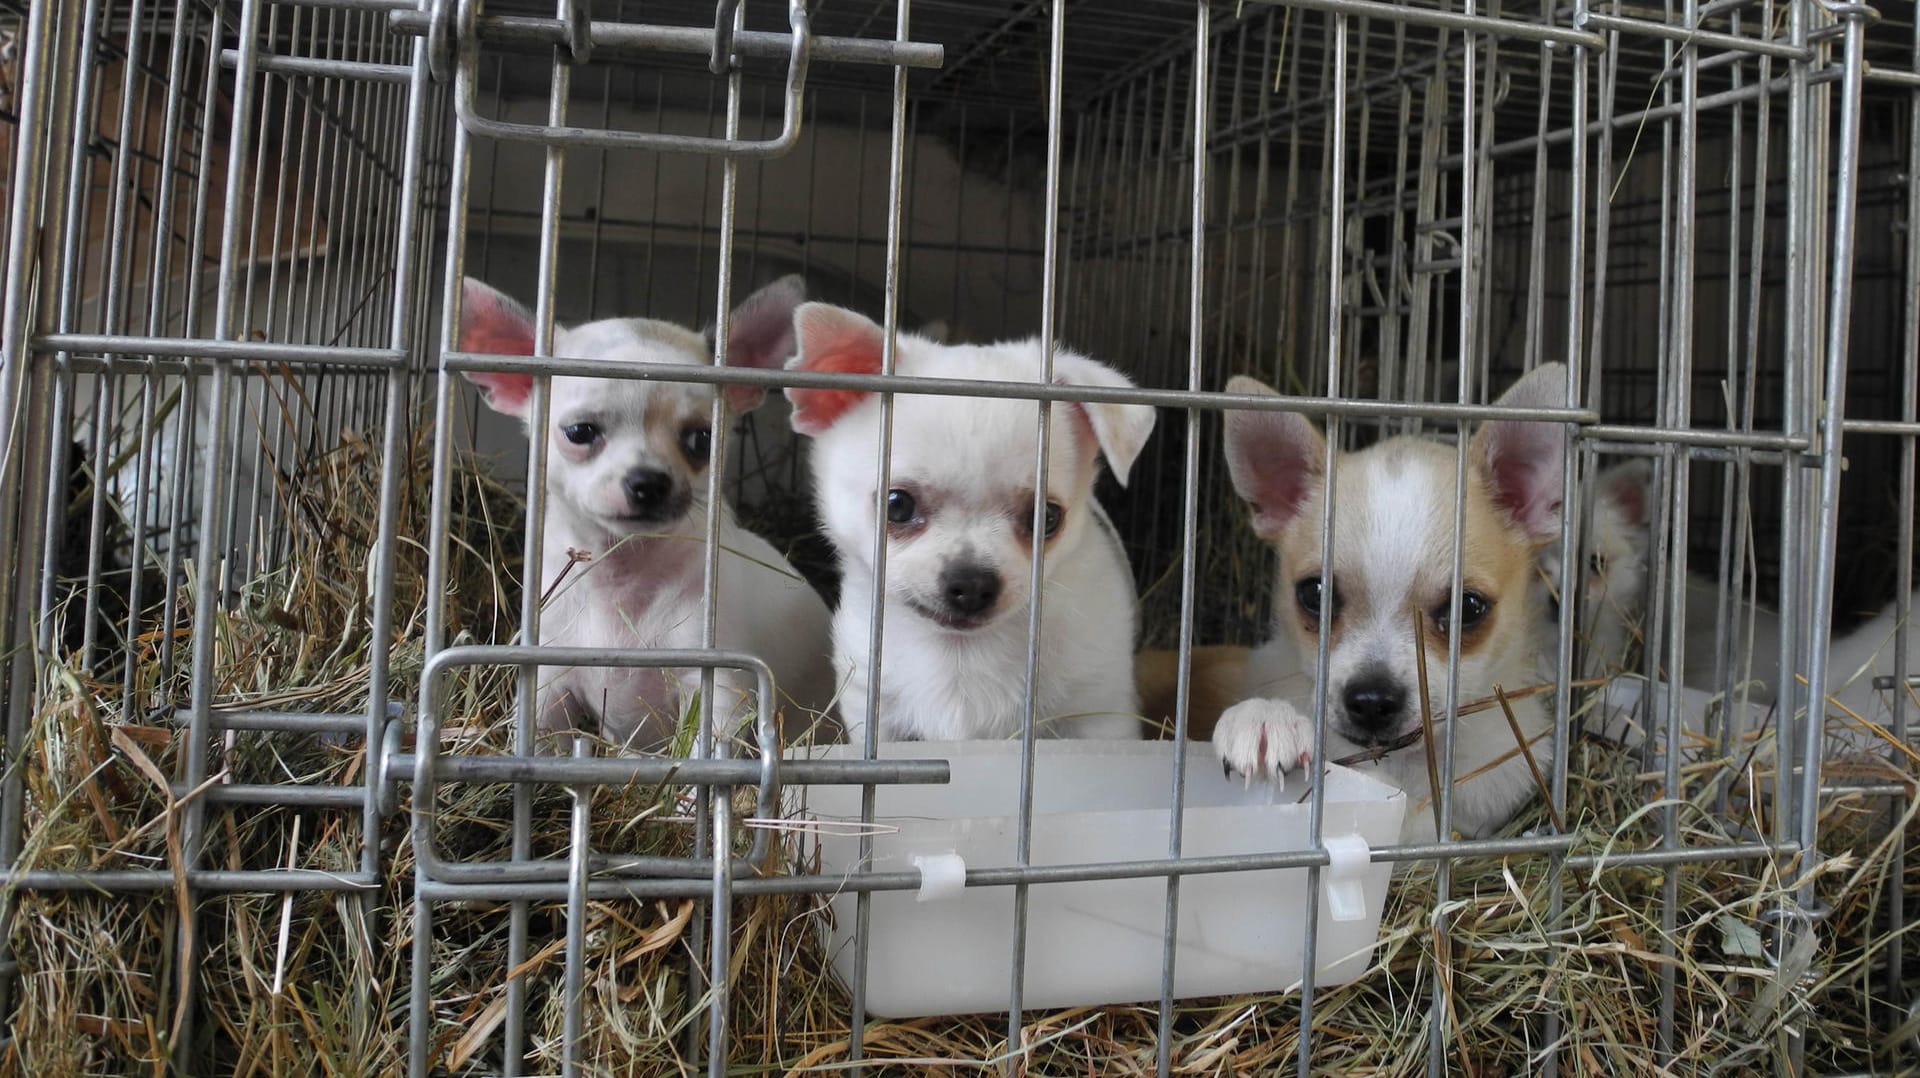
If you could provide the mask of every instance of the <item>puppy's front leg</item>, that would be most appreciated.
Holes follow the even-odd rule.
[[[1310,764],[1314,732],[1312,719],[1290,703],[1280,699],[1254,698],[1237,703],[1222,714],[1213,732],[1212,743],[1228,770],[1244,775],[1283,783],[1284,772],[1305,768]]]

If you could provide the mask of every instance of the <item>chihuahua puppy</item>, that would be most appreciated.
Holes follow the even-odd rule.
[[[707,472],[713,441],[727,433],[710,429],[715,386],[615,378],[553,376],[547,429],[527,434],[550,439],[544,502],[545,538],[540,586],[547,598],[542,621],[543,644],[654,649],[699,648],[702,642]],[[770,664],[778,693],[811,713],[829,705],[833,683],[826,650],[829,615],[823,601],[770,544],[740,526],[724,502],[719,508],[716,646],[754,654]],[[540,725],[548,733],[597,725],[602,738],[637,752],[657,749],[672,738],[701,683],[700,670],[545,667],[540,671]],[[711,337],[663,321],[617,317],[555,331],[554,352],[557,356],[707,366],[713,362]],[[791,275],[750,296],[729,318],[728,365],[766,368],[781,365],[792,352],[792,312],[805,296],[800,278]],[[464,281],[459,346],[462,351],[531,355],[535,332],[527,310],[479,281]],[[522,373],[467,373],[492,409],[527,422],[532,376]],[[731,717],[751,696],[755,680],[740,671],[716,671],[712,714]],[[765,391],[737,384],[720,390],[731,413],[742,414],[760,404]]]
[[[854,390],[789,389],[794,430],[813,438],[811,459],[819,514],[845,573],[833,630],[837,665],[846,679],[839,710],[851,740],[872,720],[884,740],[1006,739],[1021,732],[1025,707],[1031,549],[1039,541],[1045,550],[1035,709],[1037,732],[1043,736],[1132,738],[1141,735],[1132,664],[1137,616],[1132,576],[1117,533],[1091,493],[1100,455],[1122,483],[1155,422],[1154,409],[1139,405],[1059,404],[1051,407],[1045,521],[1035,528],[1036,405],[1030,401],[903,394],[894,397],[891,461],[883,493],[878,453],[882,406],[878,396]],[[810,302],[794,314],[798,353],[788,366],[798,370],[875,374],[881,370],[885,334],[880,326],[852,311]],[[1033,382],[1040,374],[1043,347],[1037,339],[983,346],[945,346],[918,335],[898,335],[896,372],[906,376]],[[879,715],[869,716],[869,615],[879,578],[872,556],[878,529],[886,535]],[[1122,387],[1131,381],[1100,363],[1059,348],[1055,351],[1057,383]]]
[[[1640,638],[1640,627],[1646,608],[1648,583],[1649,513],[1652,497],[1653,463],[1646,458],[1634,458],[1601,470],[1593,479],[1594,500],[1585,520],[1582,569],[1576,578],[1574,622],[1575,637],[1584,643],[1584,668],[1597,673],[1617,672],[1628,664],[1630,643]],[[1546,586],[1546,627],[1556,633],[1559,621],[1560,553],[1557,544],[1548,544],[1541,557],[1541,574]]]
[[[1336,759],[1366,748],[1385,751],[1379,766],[1412,799],[1402,840],[1431,840],[1434,834],[1426,747],[1402,740],[1423,730],[1422,707],[1441,722],[1451,687],[1462,705],[1493,695],[1496,684],[1512,691],[1535,684],[1550,637],[1539,631],[1543,616],[1537,566],[1542,548],[1560,535],[1564,431],[1556,424],[1495,420],[1484,423],[1468,442],[1466,487],[1457,491],[1455,447],[1437,441],[1402,435],[1339,457],[1334,476],[1332,580],[1322,579],[1322,519],[1328,491],[1323,437],[1307,418],[1294,413],[1228,411],[1225,448],[1234,489],[1252,506],[1255,532],[1275,546],[1279,560],[1275,637],[1248,658],[1248,698],[1221,715],[1212,740],[1228,770],[1279,780],[1285,771],[1312,764],[1311,681],[1321,623],[1326,619],[1330,642],[1326,751]],[[1535,782],[1498,707],[1456,718],[1452,826],[1472,838],[1500,828],[1535,793]],[[1565,405],[1565,366],[1547,363],[1522,378],[1496,402],[1513,408]],[[1542,699],[1531,696],[1510,701],[1533,755],[1544,771],[1553,749]],[[1465,499],[1460,623],[1449,620],[1456,498]],[[1424,635],[1428,700],[1420,701],[1416,620]],[[1448,685],[1448,636],[1459,634],[1459,684]],[[1240,376],[1228,384],[1229,393],[1272,394],[1258,381]]]

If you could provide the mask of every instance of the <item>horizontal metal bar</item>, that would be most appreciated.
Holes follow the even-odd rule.
[[[417,0],[264,0],[270,6],[291,6],[365,11],[396,10],[411,10],[417,7]]]
[[[1910,791],[1908,787],[1897,784],[1867,784],[1863,785],[1821,785],[1820,790],[1821,797],[1830,799],[1848,796],[1876,796],[1899,797],[1906,796]]]
[[[1916,88],[1920,88],[1920,72],[1890,68],[1877,67],[1871,63],[1867,63],[1862,65],[1864,81]]]
[[[1908,437],[1920,436],[1920,422],[1907,422],[1895,420],[1880,420],[1848,419],[1842,422],[1843,433],[1892,435]]]
[[[1707,46],[1803,62],[1813,59],[1813,50],[1766,40],[1750,38],[1735,34],[1678,26],[1663,22],[1589,12],[1585,17],[1583,26],[1626,34],[1659,38],[1697,47]]]
[[[196,358],[267,361],[306,365],[327,365],[401,369],[407,364],[407,352],[400,349],[345,346],[307,345],[246,341],[220,341],[186,338],[98,334],[55,333],[34,337],[33,348],[51,352],[64,351]]]
[[[597,359],[516,356],[449,351],[442,353],[442,364],[451,371],[502,371],[719,385],[749,385],[770,388],[798,387],[947,396],[1064,402],[1142,404],[1180,409],[1274,411],[1349,417],[1410,417],[1465,420],[1489,419],[1590,424],[1599,420],[1596,412],[1572,408],[1529,408],[1218,393],[1194,394],[1190,391],[980,380],[813,372],[797,370],[704,366]]]
[[[366,788],[358,786],[318,786],[293,783],[281,784],[220,783],[206,787],[199,796],[205,800],[216,803],[325,808],[360,808],[366,804]],[[184,787],[176,786],[173,791],[176,797],[184,797],[189,791]]]
[[[1695,111],[1702,112],[1754,100],[1768,94],[1783,94],[1789,89],[1789,79],[1781,77],[1764,84],[1758,82],[1698,97]],[[1653,122],[1678,117],[1683,109],[1679,102],[1614,115],[1611,120],[1593,120],[1585,127],[1586,135],[1597,136],[1609,125],[1618,130],[1632,129]],[[1531,135],[1494,145],[1489,156],[1498,159],[1532,152],[1542,141],[1541,136]],[[1838,81],[1845,71],[1834,64],[1811,72],[1807,80],[1810,85]],[[1569,126],[1549,131],[1544,137],[1545,144],[1551,146],[1571,142],[1573,132]],[[1462,161],[1458,152],[1439,158],[1439,167],[1444,170],[1458,169]]]
[[[705,56],[712,54],[715,32],[709,27],[682,27],[595,21],[588,25],[592,49],[618,53],[658,52]],[[892,66],[914,69],[940,69],[944,63],[943,44],[838,37],[813,37],[811,44],[811,61]],[[567,45],[568,24],[555,18],[483,15],[476,19],[476,31],[482,43],[524,50]],[[762,59],[787,59],[792,42],[788,34],[744,30],[733,33],[733,52],[738,56]],[[398,32],[424,36],[431,22],[430,13],[414,10],[394,10],[389,16],[391,28]]]
[[[1727,463],[1745,462],[1769,466],[1784,466],[1790,464],[1801,467],[1815,468],[1819,466],[1818,458],[1800,452],[1784,453],[1778,451],[1741,448],[1735,449],[1707,446],[1681,446],[1687,457],[1696,462]],[[1666,446],[1659,442],[1618,442],[1601,439],[1580,438],[1582,448],[1591,448],[1597,452],[1621,456],[1656,457],[1664,456]]]
[[[297,891],[373,891],[383,884],[376,875],[362,872],[338,873],[307,869],[236,870],[189,869],[185,874],[187,885],[202,891],[275,893]],[[31,870],[7,875],[4,882],[8,888],[35,891],[153,892],[174,889],[180,880],[172,869],[152,869],[77,871]]]
[[[1361,16],[1404,24],[1483,33],[1497,37],[1524,41],[1553,42],[1603,51],[1606,41],[1601,35],[1578,29],[1486,16],[1470,15],[1373,0],[1253,0],[1255,4]]]
[[[1807,441],[1782,434],[1720,430],[1704,430],[1616,425],[1594,425],[1582,429],[1582,439],[1604,440],[1620,442],[1763,449],[1809,453],[1814,447]]]
[[[1567,869],[1585,871],[1594,868],[1664,866],[1734,860],[1753,860],[1797,852],[1797,847],[1789,849],[1793,844],[1756,842],[1736,844],[1723,847],[1688,847],[1633,851],[1611,854],[1587,854],[1567,857],[1564,864]]]
[[[739,786],[756,785],[762,777],[759,759],[696,760],[680,758],[596,758],[441,755],[435,757],[435,780],[508,784],[548,783],[613,786],[640,785]],[[950,763],[946,760],[793,760],[786,761],[781,768],[782,785],[845,785],[944,784],[950,781]],[[396,775],[411,776],[419,760],[414,754],[399,754],[388,765]]]
[[[256,70],[287,76],[305,76],[392,83],[407,83],[411,76],[411,68],[407,66],[353,61],[261,54],[256,63]],[[223,48],[221,56],[222,67],[230,69],[238,67],[238,50]]]
[[[365,714],[306,713],[263,711],[213,711],[210,716],[213,729],[317,733],[364,733],[367,724]]]
[[[521,883],[566,881],[572,868],[567,860],[462,862],[441,860],[422,863],[421,870],[426,878],[456,884]],[[589,872],[596,878],[666,878],[702,880],[710,890],[713,868],[711,857],[636,856],[617,858],[596,854],[589,862]],[[746,858],[734,858],[731,867],[735,876],[750,877],[757,874],[753,864]]]
[[[1733,11],[1758,6],[1760,0],[1709,0],[1709,2],[1698,5],[1698,10],[1699,19],[1703,20]]]
[[[967,887],[990,887],[1201,875],[1325,866],[1328,858],[1315,850],[1275,853],[1047,866],[971,868],[966,871]],[[1798,852],[1796,843],[1747,843],[1725,846],[1623,852],[1609,855],[1580,855],[1566,858],[1562,866],[1574,871],[1754,859]],[[736,894],[828,894],[917,889],[922,885],[919,871],[879,873],[853,873],[841,876],[804,875],[738,879],[732,888]],[[1546,855],[1562,851],[1574,840],[1565,835],[1387,847],[1372,851],[1374,863],[1532,854]],[[566,896],[566,882],[457,885],[422,880],[417,893],[430,900],[559,901]],[[711,893],[711,881],[675,880],[591,881],[588,895],[596,899],[620,898],[701,897]]]

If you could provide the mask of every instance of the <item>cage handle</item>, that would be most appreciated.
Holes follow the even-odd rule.
[[[781,131],[772,139],[745,140],[651,132],[626,132],[577,127],[513,123],[483,117],[476,111],[478,44],[476,25],[482,0],[453,0],[457,5],[452,38],[459,55],[454,71],[456,112],[464,129],[471,135],[555,147],[642,150],[699,154],[729,158],[770,158],[785,155],[797,143],[802,123],[805,86],[812,46],[811,24],[804,0],[789,0],[790,41]],[[446,36],[439,12],[450,0],[436,0],[435,18],[429,25],[430,56],[436,29]],[[715,38],[715,56],[724,58],[720,37]],[[586,42],[590,36],[583,28],[579,40]],[[724,44],[731,48],[731,33]]]

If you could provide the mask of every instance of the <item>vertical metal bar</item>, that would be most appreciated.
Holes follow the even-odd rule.
[[[1916,438],[1903,435],[1900,442],[1894,652],[1890,700],[1893,735],[1899,744],[1908,744],[1912,719],[1908,677],[1914,672],[1908,667],[1914,587],[1912,565],[1916,487]],[[1904,286],[1903,356],[1920,356],[1920,166],[1920,89],[1907,97],[1908,124]],[[1904,962],[1904,936],[1907,897],[1902,893],[1887,893],[1886,979],[1889,986],[1900,986]],[[1920,365],[1910,361],[1902,364],[1901,419],[1912,425],[1920,416]],[[1904,867],[1909,863],[1904,831],[1891,836],[1890,863]],[[1916,68],[1920,70],[1920,20],[1915,21],[1910,55]],[[1900,804],[1896,801],[1892,817],[1903,818]]]
[[[702,791],[714,857],[707,986],[709,996],[708,1029],[708,1067],[711,1078],[723,1078],[726,1073],[729,965],[731,942],[730,789],[709,786]],[[712,650],[718,643],[720,524],[725,509],[725,476],[728,414],[722,393],[715,391],[710,408],[711,429],[714,433],[709,464],[703,574],[702,647]],[[727,359],[738,191],[738,160],[730,157],[723,160],[718,248],[714,364],[725,365]],[[724,758],[735,715],[716,716],[715,671],[707,666],[701,670],[700,728],[693,747],[694,758]],[[726,139],[739,138],[742,77],[737,62],[729,71],[723,124]],[[744,29],[744,7],[733,9],[734,30]],[[762,745],[761,752],[778,752],[778,745]]]
[[[196,159],[198,163],[187,265],[187,292],[182,324],[185,334],[196,333],[200,319],[205,237],[213,177],[214,147],[214,125],[221,74],[218,28],[224,20],[225,0],[216,0],[215,9],[209,13],[206,29],[206,65],[201,84],[200,140]],[[171,498],[173,509],[166,578],[169,582],[179,580],[186,542],[179,535],[185,525],[194,447],[199,437],[201,378],[189,376],[182,380],[183,390]],[[170,675],[176,658],[174,628],[178,614],[178,588],[169,586],[163,599],[160,668]],[[194,543],[200,546],[211,540],[207,513],[203,506],[193,509]],[[195,581],[196,590],[205,587],[205,578]]]
[[[1051,3],[1050,19],[1046,167],[1042,230],[1043,252],[1041,322],[1042,360],[1039,381],[1044,385],[1053,379],[1058,292],[1059,223],[1064,75],[1065,0]],[[1023,705],[1020,776],[1015,843],[1015,865],[1026,868],[1031,862],[1032,840],[1035,724],[1038,689],[1038,650],[1043,602],[1045,543],[1032,543],[1028,640],[1025,670],[1026,697]],[[1030,886],[1023,882],[1015,885],[1013,901],[1012,975],[1009,999],[1007,1055],[1010,1070],[1024,1068],[1020,1048]],[[1051,401],[1037,401],[1037,438],[1033,533],[1044,533],[1051,426]]]
[[[19,110],[13,152],[4,278],[0,278],[0,550],[16,552],[22,572],[0,574],[0,654],[5,656],[3,691],[6,767],[0,778],[0,864],[12,869],[21,855],[25,814],[25,768],[11,761],[23,756],[29,742],[36,687],[32,589],[25,587],[42,553],[33,524],[48,490],[35,491],[34,476],[43,473],[44,461],[36,461],[32,406],[49,382],[46,366],[32,362],[28,334],[47,323],[52,304],[35,301],[32,266],[37,254],[50,271],[62,270],[58,246],[67,227],[62,199],[47,199],[47,218],[42,222],[42,194],[70,181],[63,145],[78,138],[71,106],[80,35],[71,9],[56,22],[54,4],[29,5],[21,45],[16,105]],[[0,904],[0,957],[11,958],[10,927],[14,903],[10,897]],[[0,1008],[12,1008],[15,974],[0,976]],[[70,288],[67,273],[59,277]]]
[[[1349,26],[1347,14],[1332,11],[1327,17],[1332,25],[1333,57],[1330,69],[1332,105],[1326,117],[1328,155],[1326,224],[1330,256],[1327,269],[1325,302],[1326,396],[1339,396],[1342,376],[1342,311],[1345,258],[1347,130],[1347,50]],[[1306,872],[1307,903],[1302,928],[1302,964],[1300,998],[1300,1034],[1296,1054],[1296,1072],[1303,1078],[1311,1072],[1313,1019],[1320,916],[1321,868],[1312,865]],[[1345,441],[1342,422],[1331,416],[1327,426],[1322,467],[1324,499],[1320,580],[1335,581],[1333,561],[1336,521],[1336,472],[1339,453]],[[1331,617],[1319,618],[1314,686],[1314,761],[1325,760],[1328,689],[1332,644]],[[1312,782],[1309,790],[1309,842],[1317,849],[1323,848],[1325,782]],[[1323,594],[1334,595],[1334,585],[1325,582]]]
[[[213,522],[227,490],[228,425],[224,422],[233,374],[233,360],[215,359],[213,369],[202,488],[201,533],[197,553],[188,740],[184,750],[184,783],[190,790],[207,780],[207,753],[214,693],[217,633],[212,631],[221,595],[214,582],[224,580],[225,546]],[[259,50],[259,18],[262,0],[242,0],[225,189],[228,195],[223,214],[214,331],[216,340],[236,340],[239,332],[238,285],[242,201],[233,195],[243,187],[253,124],[255,76]],[[197,978],[198,945],[192,892],[189,886],[179,927],[176,957],[180,997],[189,1001]],[[190,870],[197,861],[205,819],[206,801],[197,799],[186,804],[181,827],[182,871]],[[175,1066],[189,1071],[193,1007],[183,1008],[171,1048]]]
[[[896,67],[892,87],[887,235],[884,265],[882,374],[894,374],[897,363],[900,249],[903,226],[902,202],[907,72]],[[872,556],[874,580],[869,610],[868,681],[862,744],[862,759],[877,757],[886,584],[887,533],[883,523],[876,526]],[[849,1055],[856,1076],[865,1072],[858,1064],[864,1057],[866,977],[871,951],[871,893],[862,891],[856,900],[855,961],[851,998]],[[894,404],[892,393],[879,393],[881,407],[877,451],[878,468],[875,521],[885,520],[890,481]],[[870,785],[862,788],[859,864],[873,863],[872,822],[875,814],[877,789]],[[898,0],[895,40],[909,40],[911,0]]]
[[[1198,409],[1188,409],[1183,467],[1180,623],[1177,656],[1168,847],[1168,857],[1178,861],[1183,844],[1186,750],[1196,591],[1200,418]],[[1189,305],[1188,390],[1197,393],[1203,389],[1206,256],[1206,207],[1208,182],[1211,87],[1209,5],[1196,4],[1193,68],[1191,251]],[[1175,1007],[1175,967],[1178,947],[1180,876],[1167,877],[1156,1064],[1158,1078],[1167,1078],[1171,1070]]]
[[[1458,320],[1458,401],[1470,400],[1474,359],[1478,258],[1475,238],[1479,232],[1472,224],[1480,150],[1476,106],[1476,64],[1478,44],[1472,31],[1462,31],[1460,214],[1461,259]],[[1440,788],[1430,793],[1438,807],[1437,841],[1446,842],[1451,831],[1452,807],[1451,788],[1455,773],[1455,743],[1460,645],[1459,633],[1447,634],[1447,695],[1441,738],[1439,774]],[[1444,1076],[1449,1012],[1446,976],[1436,974],[1432,997],[1427,1071],[1434,1078]],[[1463,583],[1465,497],[1455,497],[1448,625],[1460,625]],[[1444,937],[1448,922],[1440,910],[1450,899],[1452,861],[1442,857],[1435,866],[1434,930]],[[1463,433],[1455,442],[1455,491],[1463,494],[1467,488],[1467,438]],[[1477,0],[1465,0],[1464,9],[1469,16],[1476,12]]]
[[[1831,622],[1842,461],[1841,454],[1849,338],[1858,189],[1866,11],[1859,5],[1846,5],[1839,14],[1843,21],[1840,123],[1832,143],[1837,155],[1832,211],[1832,249],[1827,312],[1824,393],[1818,431],[1821,464],[1810,615],[1807,622],[1813,633],[1808,660],[1808,716],[1800,746],[1803,787],[1797,833],[1802,849],[1817,852],[1824,717],[1829,657],[1828,638]],[[1813,881],[1804,874],[1794,896],[1802,915],[1816,901]],[[1796,1067],[1800,1066],[1805,1037],[1796,1037],[1788,1044]],[[1890,900],[1900,902],[1900,889],[1895,888]],[[1794,933],[1810,931],[1810,926],[1800,925]]]
[[[584,949],[588,914],[586,893],[591,855],[591,804],[593,786],[579,783],[569,788],[571,806],[567,872],[566,922],[564,944],[563,1018],[561,1065],[562,1078],[574,1078],[582,1072],[582,1029],[586,1002],[584,987]],[[572,753],[577,760],[588,755],[588,740],[583,737],[572,738]]]
[[[373,754],[381,752],[387,718],[391,651],[384,643],[392,638],[396,578],[395,557],[402,494],[401,467],[406,454],[405,437],[409,425],[408,396],[415,377],[410,371],[394,370],[386,374],[379,504],[372,589],[371,638],[378,645],[370,648],[366,741],[370,774]],[[387,339],[392,348],[406,349],[412,341],[408,292],[414,287],[426,141],[424,127],[427,119],[429,85],[425,39],[417,37],[411,45],[411,70],[404,100],[405,118],[393,252],[392,292]],[[378,803],[380,791],[368,782],[363,816],[362,870],[370,874],[379,870],[381,819]]]
[[[130,239],[129,174],[135,153],[132,136],[138,76],[144,0],[133,0],[128,10],[127,37],[123,53],[118,117],[115,126],[116,143],[110,175],[111,202],[108,211],[106,256],[100,264],[103,284],[98,316],[103,333],[123,333]],[[96,472],[91,491],[87,567],[80,666],[91,671],[97,640],[107,512],[107,463],[115,454],[114,414],[118,377],[104,373],[96,382],[92,455]]]
[[[1795,61],[1788,64],[1788,91],[1786,168],[1787,206],[1783,383],[1783,432],[1790,437],[1807,437],[1810,424],[1804,400],[1811,334],[1807,331],[1808,265],[1813,256],[1807,245],[1811,156],[1808,133],[1809,89],[1807,64]],[[1784,628],[1804,624],[1801,609],[1805,580],[1800,571],[1803,469],[1782,468],[1779,613],[1783,631],[1779,634],[1775,720],[1775,750],[1785,760],[1788,746],[1793,745],[1794,717],[1800,692],[1794,676],[1801,634]],[[1798,836],[1798,796],[1815,790],[1809,783],[1796,788],[1791,766],[1775,768],[1773,838],[1782,845]],[[1809,28],[1806,23],[1810,0],[1788,0],[1789,43],[1804,48]],[[1804,1044],[1789,1030],[1788,1069],[1797,1073]],[[1777,857],[1774,869],[1784,880],[1794,871],[1799,857]],[[1779,934],[1777,959],[1785,955],[1791,933]],[[1783,897],[1776,908],[1791,914],[1791,903]]]
[[[447,556],[450,546],[453,434],[452,413],[457,375],[437,363],[433,454],[423,652],[428,661],[444,647],[447,618]],[[464,125],[454,124],[446,200],[448,228],[439,349],[444,353],[457,347],[468,213],[472,144]],[[431,993],[433,904],[417,892],[413,903],[412,960],[409,1007],[409,1078],[427,1078],[434,1028]],[[437,793],[430,754],[424,745],[418,754],[422,762],[415,775],[410,835],[417,851],[432,848]],[[464,92],[463,80],[476,79],[477,43],[463,38],[459,43],[460,54],[454,67],[455,93]],[[434,681],[423,676],[417,725],[423,739],[435,723]],[[424,864],[416,859],[416,884],[427,882]],[[508,1021],[512,1022],[514,1008],[508,1007]]]
[[[1582,401],[1583,282],[1586,269],[1587,133],[1589,55],[1585,46],[1574,46],[1571,61],[1572,100],[1571,105],[1566,359],[1568,364],[1567,401]],[[1561,602],[1553,710],[1554,746],[1550,778],[1552,803],[1562,818],[1566,816],[1570,725],[1570,685],[1573,657],[1574,603]],[[1564,498],[1567,516],[1563,529],[1559,579],[1553,582],[1563,596],[1570,595],[1573,582],[1582,578],[1577,538],[1581,533],[1582,499]],[[1545,1078],[1555,1078],[1559,1069],[1563,1011],[1554,1008],[1546,1014],[1545,1041],[1554,1048],[1540,1061]],[[1558,854],[1551,856],[1548,924],[1557,926],[1564,913],[1563,875]],[[1579,460],[1570,437],[1563,476],[1567,491],[1573,491]],[[1580,25],[1586,10],[1586,0],[1575,0],[1574,25]]]
[[[528,404],[527,514],[523,580],[542,582],[522,590],[521,637],[529,647],[540,644],[540,600],[546,588],[544,559],[547,441],[551,402],[549,377],[535,376]],[[563,194],[565,147],[549,145],[544,150],[543,186],[538,241],[533,353],[537,358],[554,356],[560,210]],[[524,1063],[526,979],[521,975],[508,977],[503,1061],[506,1075],[517,1075]],[[538,719],[538,667],[518,670],[514,750],[523,756],[536,752],[535,730]],[[570,53],[560,45],[551,49],[547,124],[565,125],[571,80]],[[511,856],[516,862],[531,857],[532,788],[524,783],[514,787]],[[525,963],[530,903],[516,900],[509,908],[508,970],[520,970]],[[557,0],[564,16],[565,0]]]
[[[1699,139],[1697,49],[1681,48],[1681,103],[1673,184],[1671,299],[1666,322],[1668,333],[1664,358],[1665,426],[1685,427],[1691,414],[1695,275],[1695,215],[1697,211],[1697,158]],[[1668,460],[1670,547],[1674,558],[1666,579],[1669,630],[1665,658],[1670,684],[1684,685],[1684,672],[1689,514],[1690,455],[1676,451]],[[1667,694],[1664,725],[1664,792],[1668,799],[1679,798],[1682,737],[1682,693],[1673,690]],[[1670,1058],[1674,1050],[1676,976],[1673,962],[1659,964],[1661,992],[1658,1038],[1661,1055]],[[1664,873],[1661,895],[1661,954],[1669,959],[1673,953],[1679,901],[1679,873]],[[1661,812],[1662,847],[1677,848],[1680,843],[1678,810],[1671,804]],[[1682,0],[1685,25],[1697,24],[1697,0]]]

